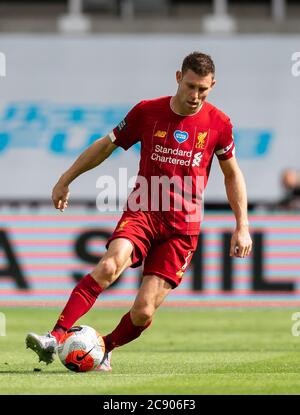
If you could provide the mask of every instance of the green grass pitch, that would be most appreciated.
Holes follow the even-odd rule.
[[[28,331],[43,333],[52,327],[58,315],[59,309],[33,308],[5,308],[0,311],[6,315],[6,336],[0,336],[1,353],[0,364],[0,394],[80,394],[114,395],[165,394],[177,395],[188,394],[300,394],[300,337],[294,337],[291,332],[293,322],[291,318],[296,309],[175,309],[161,308],[155,316],[152,326],[138,339],[114,351],[112,361],[113,373],[73,373],[64,368],[57,358],[53,364],[47,366],[43,363],[38,363],[38,359],[34,352],[25,349],[24,339]],[[92,325],[103,335],[112,330],[126,311],[122,309],[93,309],[77,323]],[[42,371],[34,371],[38,367]]]

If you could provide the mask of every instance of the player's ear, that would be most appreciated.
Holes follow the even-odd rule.
[[[178,70],[177,72],[176,70],[176,80],[178,84],[182,79],[182,72]]]
[[[215,86],[216,82],[216,81],[217,80],[213,79],[211,84],[211,88],[213,88]]]

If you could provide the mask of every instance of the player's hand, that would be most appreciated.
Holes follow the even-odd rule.
[[[240,227],[242,228],[235,229],[231,239],[230,256],[234,256],[236,257],[243,258],[249,255],[252,249],[252,241],[250,236],[248,227]]]
[[[58,209],[62,212],[68,207],[68,203],[69,195],[70,194],[68,186],[64,184],[59,180],[55,186],[54,187],[52,193],[52,200],[56,209]]]

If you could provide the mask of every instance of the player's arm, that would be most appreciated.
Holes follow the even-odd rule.
[[[251,252],[252,246],[252,241],[249,232],[249,228],[247,208],[247,195],[245,181],[242,173],[234,156],[226,160],[219,160],[220,167],[224,175],[224,179],[227,197],[236,219],[236,228],[232,236],[231,242],[230,255],[243,258]]]
[[[69,190],[69,186],[72,181],[80,175],[89,170],[94,168],[102,163],[117,147],[111,140],[108,135],[97,140],[86,149],[60,178],[54,187],[52,193],[52,199],[55,207],[63,211],[68,206]]]

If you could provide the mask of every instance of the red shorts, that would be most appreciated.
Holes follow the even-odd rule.
[[[106,245],[107,249],[112,240],[119,238],[124,238],[129,240],[133,244],[132,263],[131,268],[139,267],[144,262],[143,276],[153,274],[159,277],[166,279],[174,288],[179,285],[196,249],[198,240],[198,235],[175,234],[166,227],[156,213],[141,211],[135,212],[125,211]]]

